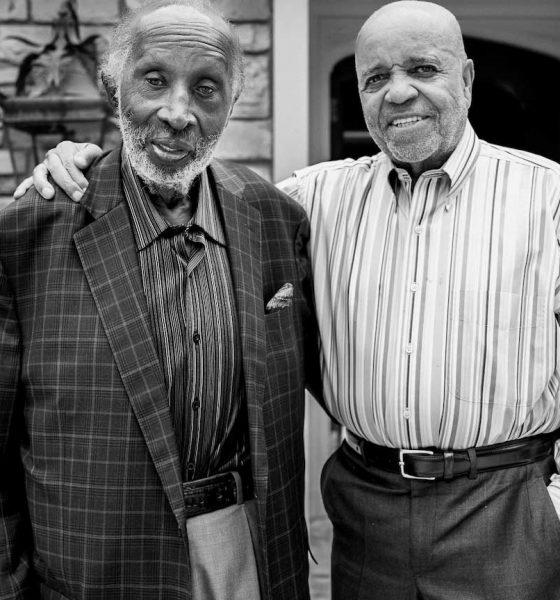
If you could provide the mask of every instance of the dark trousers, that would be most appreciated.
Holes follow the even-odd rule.
[[[552,458],[526,466],[479,474],[475,480],[462,477],[449,481],[422,481],[404,479],[399,475],[365,465],[361,457],[344,443],[327,461],[321,476],[321,485],[325,507],[334,527],[332,558],[332,600],[560,600],[560,522],[545,486],[556,467]]]

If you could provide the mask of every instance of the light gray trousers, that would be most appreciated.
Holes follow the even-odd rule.
[[[188,519],[187,523],[192,577],[193,600],[260,600],[259,582],[254,548],[246,510],[246,503],[232,506]]]

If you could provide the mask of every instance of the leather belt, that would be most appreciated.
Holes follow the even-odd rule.
[[[555,440],[560,436],[560,430],[552,432],[502,443],[462,450],[446,451],[438,449],[399,449],[380,446],[359,438],[348,431],[346,440],[349,446],[360,455],[367,466],[374,466],[387,471],[401,474],[405,479],[448,480],[462,476],[467,476],[472,479],[476,478],[478,473],[525,465],[542,459],[552,454]]]
[[[240,504],[253,498],[253,488],[250,470],[248,467],[239,471],[232,471],[202,479],[182,483],[187,519],[192,517],[228,507],[234,504]]]

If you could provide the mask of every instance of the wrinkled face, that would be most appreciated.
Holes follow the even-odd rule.
[[[464,130],[471,99],[471,90],[474,73],[471,61],[462,59],[457,44],[456,36],[451,35],[447,27],[422,16],[409,19],[388,15],[364,28],[360,34],[356,49],[356,65],[361,102],[368,130],[376,143],[394,162],[407,166],[417,175],[427,170],[441,167],[458,143]]]
[[[233,104],[231,70],[229,60],[231,53],[231,40],[222,25],[196,11],[175,7],[166,7],[151,13],[140,19],[137,25],[137,42],[133,48],[122,78],[119,93],[119,112],[123,141],[133,167],[155,194],[166,190],[186,194],[193,180],[209,163],[213,149],[229,118]]]

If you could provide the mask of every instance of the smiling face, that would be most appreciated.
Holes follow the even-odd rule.
[[[356,46],[356,66],[360,96],[365,119],[370,134],[379,147],[396,163],[405,166],[416,176],[427,170],[441,167],[458,144],[466,124],[474,74],[472,62],[465,57],[459,27],[451,13],[439,6],[427,2],[405,1],[387,5],[375,13],[366,23],[359,34]]]
[[[140,18],[135,26],[135,42],[125,66],[119,89],[119,112],[123,142],[133,167],[154,193],[167,193],[186,194],[193,180],[209,163],[213,149],[229,118],[233,104],[231,63],[231,39],[222,23],[195,10],[174,6],[159,9]]]

